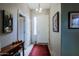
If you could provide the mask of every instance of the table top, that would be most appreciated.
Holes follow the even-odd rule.
[[[1,52],[0,53],[5,53],[5,54],[10,52],[11,50],[16,48],[20,45],[24,43],[24,42],[21,41],[13,44],[11,44],[5,47],[1,48]]]

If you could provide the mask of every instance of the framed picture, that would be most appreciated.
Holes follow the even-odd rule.
[[[79,12],[77,11],[71,11],[73,12],[69,12],[68,15],[68,28],[71,29],[79,29]]]
[[[53,31],[55,32],[59,32],[59,12],[57,12],[53,17],[52,21],[53,19]]]
[[[11,13],[5,10],[1,10],[2,14],[2,20],[3,18],[2,23],[3,21],[2,28],[2,32],[5,33],[11,33],[13,30],[13,17]]]

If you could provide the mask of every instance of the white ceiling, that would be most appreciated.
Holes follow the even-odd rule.
[[[40,8],[45,9],[50,9],[51,4],[49,3],[40,3]],[[30,9],[34,9],[39,8],[39,3],[28,3],[28,5]]]

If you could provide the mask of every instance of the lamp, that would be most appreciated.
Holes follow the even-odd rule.
[[[38,8],[36,8],[36,12],[37,10],[40,14],[42,11],[42,7],[41,9],[40,5],[39,3]]]

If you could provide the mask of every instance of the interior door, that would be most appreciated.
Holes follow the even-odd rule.
[[[20,16],[19,15],[18,24],[18,40],[20,40],[25,41],[25,21],[24,17]]]
[[[38,15],[37,18],[37,43],[48,43],[49,33],[49,26],[48,28],[49,24],[49,15]]]

